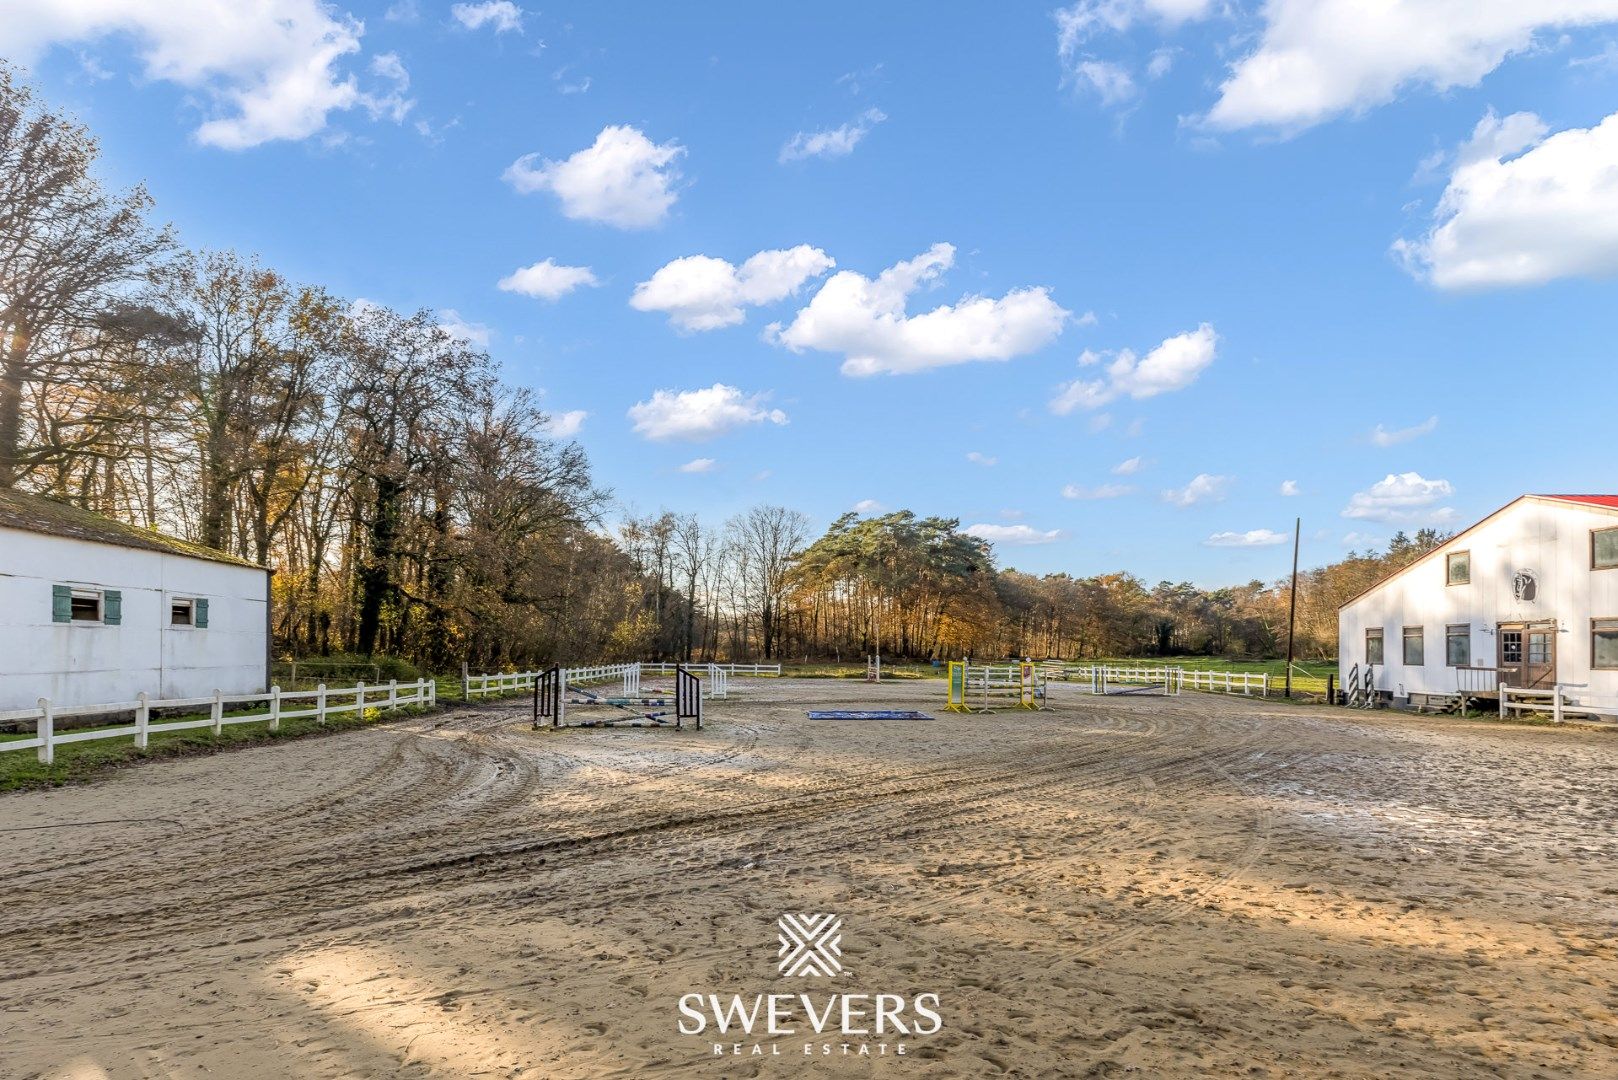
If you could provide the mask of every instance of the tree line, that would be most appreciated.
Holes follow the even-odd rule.
[[[808,658],[992,656],[1274,655],[1285,647],[1287,589],[1276,582],[1213,590],[1166,582],[1150,586],[1129,574],[1034,576],[996,567],[994,551],[950,518],[845,514],[817,538],[802,512],[762,505],[718,524],[671,512],[614,519],[614,501],[576,442],[556,437],[535,394],[504,379],[494,359],[425,310],[409,313],[335,296],[232,251],[187,252],[169,228],[154,223],[146,190],[109,191],[95,176],[96,139],[0,64],[0,487],[36,492],[274,567],[272,635],[281,655],[395,655],[436,670],[603,658]],[[1328,655],[1335,649],[1336,604],[1442,538],[1425,533],[1305,574],[1299,596],[1300,653]]]

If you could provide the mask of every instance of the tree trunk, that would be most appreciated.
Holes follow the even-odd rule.
[[[374,505],[375,513],[369,528],[369,548],[358,571],[360,600],[356,638],[357,651],[366,656],[374,654],[379,638],[383,609],[393,590],[393,569],[398,535],[400,502],[403,491],[402,485],[390,480],[378,479]]]

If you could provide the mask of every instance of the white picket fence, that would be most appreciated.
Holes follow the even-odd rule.
[[[1043,665],[1046,677],[1073,682],[1106,683],[1166,683],[1172,676],[1182,688],[1217,693],[1268,696],[1270,677],[1267,673],[1203,670],[1190,670],[1162,665],[1105,665],[1064,663]]]
[[[768,672],[769,665],[673,664],[635,662],[564,668],[567,685],[573,685],[618,680],[622,683],[621,693],[625,696],[639,696],[642,676],[673,676],[679,667],[702,678],[702,696],[713,699],[727,699],[729,678],[736,668],[762,667]],[[463,678],[463,698],[468,701],[478,697],[533,690],[537,679],[546,672],[538,671],[468,675]],[[779,675],[780,665],[774,665],[774,673]]]
[[[1260,696],[1267,697],[1270,686],[1270,675],[1266,673],[1184,670],[1182,678],[1184,687],[1201,691],[1252,696],[1256,690]]]
[[[267,693],[226,695],[216,691],[209,697],[165,699],[153,698],[143,692],[133,701],[61,707],[42,697],[35,709],[0,712],[0,723],[34,722],[36,734],[33,738],[0,741],[0,752],[37,749],[40,762],[52,764],[56,745],[132,736],[136,747],[145,748],[152,733],[208,728],[217,736],[224,726],[268,721],[269,731],[278,730],[282,720],[311,717],[321,724],[330,716],[372,708],[391,709],[410,704],[435,704],[436,683],[423,678],[412,683],[360,684],[350,687],[330,688],[322,684],[312,691],[284,691],[273,685]],[[66,717],[105,716],[132,712],[132,724],[56,733],[56,721]],[[153,710],[196,709],[209,708],[208,718],[151,722]],[[267,711],[236,716],[225,716],[227,706],[263,702],[267,703]],[[287,703],[311,702],[311,707],[287,709]]]
[[[536,679],[545,672],[536,670],[523,672],[468,675],[463,677],[463,699],[468,700],[485,695],[500,695],[521,690],[533,690]]]
[[[677,666],[689,671],[702,672],[705,668],[709,671],[722,671],[726,676],[735,677],[748,676],[757,677],[782,675],[782,664],[738,663],[696,663],[680,665],[662,662],[642,662],[642,671],[647,674],[666,676],[674,675]]]
[[[1504,717],[1526,713],[1550,714],[1555,722],[1562,723],[1569,714],[1583,718],[1618,721],[1618,700],[1597,700],[1581,694],[1568,692],[1586,689],[1588,684],[1555,683],[1551,688],[1513,688],[1503,682],[1499,686],[1500,715]]]

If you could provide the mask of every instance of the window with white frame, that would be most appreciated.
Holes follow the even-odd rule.
[[[195,597],[171,597],[169,603],[169,627],[174,628],[192,628],[200,630],[209,627],[209,602],[207,598]]]
[[[94,625],[118,625],[121,621],[122,599],[120,591],[62,584],[52,586],[51,618],[54,623],[85,626]]]
[[[1366,634],[1365,661],[1367,665],[1379,665],[1384,663],[1384,632],[1382,627],[1367,629]]]

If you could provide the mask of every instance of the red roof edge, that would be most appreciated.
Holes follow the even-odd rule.
[[[1537,497],[1555,500],[1609,508],[1618,509],[1618,495],[1570,494],[1548,494]]]

